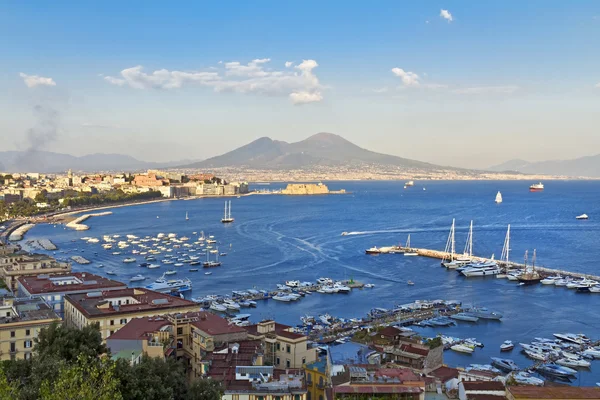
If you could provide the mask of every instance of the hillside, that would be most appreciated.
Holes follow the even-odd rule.
[[[157,163],[141,161],[127,155],[115,154],[92,154],[79,157],[61,153],[42,151],[33,151],[29,152],[15,151],[5,151],[0,153],[0,160],[2,160],[0,171],[11,172],[43,172],[47,173],[56,172],[61,172],[70,169],[74,171],[84,171],[88,172],[99,171],[131,171],[155,168],[168,167],[174,165],[181,164],[182,161],[171,163]]]
[[[490,167],[487,170],[498,172],[511,171],[515,171],[527,174],[543,174],[582,177],[589,177],[600,178],[600,155],[589,156],[568,160],[554,160],[531,163],[523,160],[511,160],[501,164]]]
[[[337,135],[328,133],[318,133],[302,141],[291,143],[273,140],[267,137],[263,137],[227,153],[196,163],[185,165],[184,168],[191,168],[246,167],[260,169],[300,169],[315,166],[336,166],[368,164],[374,164],[395,166],[407,168],[432,169],[442,168],[432,164],[374,152],[364,149]]]

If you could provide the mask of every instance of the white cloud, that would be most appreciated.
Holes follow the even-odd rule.
[[[453,21],[453,17],[451,13],[448,10],[442,9],[440,11],[440,17],[444,18],[445,19],[449,22],[451,22]]]
[[[393,74],[401,78],[403,85],[408,87],[412,87],[419,86],[420,82],[418,81],[420,80],[419,76],[415,73],[407,71],[405,71],[401,68],[396,67],[391,70]]]
[[[596,88],[600,88],[600,82],[595,85]]]
[[[426,83],[428,84],[424,84],[421,86],[427,89],[435,90],[440,89],[444,89],[448,88],[448,85],[444,84],[430,83]]]
[[[275,96],[288,96],[294,104],[301,104],[321,101],[323,97],[320,91],[323,87],[313,71],[318,65],[315,60],[304,60],[292,70],[274,70],[269,68],[270,58],[252,60],[248,64],[243,64],[237,61],[225,62],[217,70],[188,72],[180,71],[158,70],[151,73],[143,72],[143,66],[138,66],[122,70],[119,77],[105,76],[104,80],[113,85],[130,87],[136,89],[175,89],[194,84],[199,86],[212,88],[216,92],[229,92]],[[292,66],[292,62],[286,62],[287,69]]]
[[[290,93],[289,97],[294,105],[299,105],[316,102],[320,102],[323,98],[321,93],[318,91],[314,92],[296,92]]]
[[[462,88],[456,89],[452,92],[459,94],[489,94],[487,93],[496,94],[511,94],[521,89],[515,85],[508,85],[506,86],[485,86]]]
[[[52,78],[37,76],[39,75],[28,75],[22,72],[18,75],[24,80],[25,85],[30,88],[33,88],[37,86],[56,86],[55,82]]]
[[[285,66],[286,68],[290,68],[293,64],[294,63],[290,61],[286,61],[288,62],[285,62]]]

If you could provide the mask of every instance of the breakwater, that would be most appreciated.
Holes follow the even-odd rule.
[[[66,227],[77,230],[77,231],[88,230],[89,226],[81,223],[83,222],[91,217],[94,217],[110,215],[113,213],[111,211],[107,211],[105,212],[85,214],[66,224]]]

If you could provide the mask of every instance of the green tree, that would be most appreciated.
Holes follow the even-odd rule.
[[[186,398],[186,400],[218,400],[222,399],[224,392],[222,385],[218,382],[210,379],[199,379],[190,384]]]
[[[93,359],[81,355],[74,364],[66,366],[60,369],[57,379],[43,381],[40,390],[40,400],[119,400],[124,399],[119,391],[119,382],[115,377],[114,372],[115,366],[109,359]]]
[[[121,359],[116,363],[115,372],[116,378],[120,381],[120,385],[119,389],[124,399],[131,400],[160,400],[169,399],[182,400],[186,398],[187,390],[185,368],[183,364],[171,358],[165,361],[161,359],[152,357],[144,356],[138,364],[131,367],[128,360]]]
[[[70,362],[75,361],[80,354],[90,358],[95,358],[102,354],[106,353],[107,349],[103,343],[98,324],[89,325],[80,329],[68,327],[59,324],[55,322],[47,328],[41,330],[38,336],[35,340],[35,345],[34,349],[41,361],[48,357],[56,358]]]
[[[36,203],[43,203],[47,201],[47,190],[45,189],[43,189],[36,195],[34,199]]]
[[[19,398],[19,383],[8,379],[7,375],[4,370],[2,365],[0,363],[0,400],[13,400]]]

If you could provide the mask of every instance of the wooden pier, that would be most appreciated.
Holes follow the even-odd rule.
[[[542,275],[554,275],[559,274],[566,277],[585,278],[600,281],[600,276],[550,268],[538,266],[536,264],[535,269]],[[420,256],[442,260],[445,259],[450,261],[451,254],[447,252],[429,249],[398,247],[399,252],[414,251]],[[501,260],[495,260],[499,266],[504,267],[506,271],[517,270],[523,270],[527,267],[523,264],[514,262],[508,262]],[[491,261],[491,259],[489,258],[474,256],[470,257],[475,261]],[[463,254],[454,254],[454,260]]]

